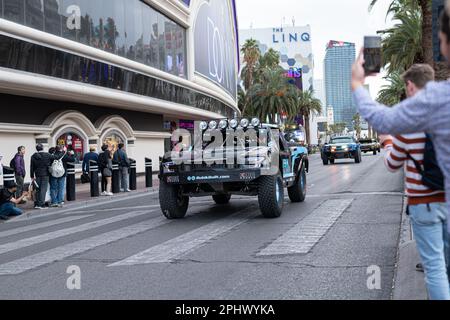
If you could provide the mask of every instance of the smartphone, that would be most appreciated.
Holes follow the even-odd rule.
[[[382,41],[381,37],[377,36],[365,36],[364,39],[364,55],[365,65],[364,63],[365,74],[368,75],[375,73],[379,73],[381,71],[382,59],[382,54],[381,45]]]

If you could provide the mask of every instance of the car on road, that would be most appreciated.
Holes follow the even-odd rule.
[[[377,155],[377,153],[381,152],[381,147],[377,140],[373,139],[360,139],[359,141],[361,149],[361,152],[365,153],[369,152],[373,152],[373,155]]]
[[[229,203],[232,195],[257,196],[260,210],[265,218],[277,218],[283,213],[285,187],[291,202],[304,202],[306,195],[306,176],[309,166],[307,149],[301,146],[290,146],[285,137],[278,127],[273,125],[263,124],[256,118],[251,119],[243,119],[226,119],[200,122],[198,126],[204,136],[222,137],[224,141],[234,141],[228,145],[224,143],[225,147],[215,152],[214,163],[211,158],[211,152],[209,143],[203,143],[199,151],[191,149],[182,152],[175,159],[173,153],[160,159],[160,181],[159,194],[160,206],[165,217],[169,219],[176,219],[183,218],[187,212],[190,197],[212,197],[216,204],[223,205]],[[230,154],[235,160],[229,164]],[[191,161],[195,158],[201,161]],[[229,139],[230,134],[235,136]]]
[[[330,139],[329,143],[325,144],[322,148],[321,153],[321,157],[324,165],[328,165],[329,163],[334,164],[336,159],[354,159],[356,164],[362,162],[361,146],[353,136],[335,136]]]

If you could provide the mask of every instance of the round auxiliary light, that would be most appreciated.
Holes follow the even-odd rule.
[[[231,119],[229,123],[230,127],[230,128],[235,129],[238,127],[238,121],[236,119],[232,119],[232,121]]]
[[[254,127],[258,127],[260,124],[261,123],[259,119],[257,118],[253,118],[251,121],[251,125]]]
[[[228,121],[226,120],[221,120],[219,123],[219,128],[223,130],[227,128],[228,126]]]
[[[206,130],[208,127],[208,123],[204,121],[200,122],[199,126],[200,130]]]
[[[248,119],[245,118],[240,121],[240,125],[242,128],[246,128],[248,127],[250,123]]]
[[[217,121],[213,121],[215,120],[209,122],[209,127],[212,131],[213,130],[217,129]]]

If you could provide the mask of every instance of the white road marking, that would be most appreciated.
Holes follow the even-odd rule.
[[[110,218],[98,220],[93,221],[88,223],[73,227],[58,230],[40,235],[28,238],[22,239],[12,242],[0,245],[0,254],[30,246],[47,241],[73,234],[85,231],[90,230],[103,226],[121,221],[133,218],[147,214],[152,211],[138,211],[125,214],[121,214]]]
[[[125,259],[109,265],[110,266],[120,266],[141,264],[162,263],[168,263],[197,249],[213,239],[218,237],[238,226],[248,221],[258,214],[249,214],[247,210],[244,211],[241,211],[218,221],[213,222],[160,244]]]
[[[161,226],[173,222],[164,218],[158,217],[152,219],[112,231],[88,238],[72,243],[58,247],[26,257],[6,263],[0,265],[0,275],[14,275],[22,273],[26,271],[34,269],[44,265],[59,261],[71,256],[88,251],[97,247],[111,243]]]
[[[295,254],[307,254],[320,240],[350,205],[354,199],[334,199],[332,200],[328,200],[304,219],[274,241],[268,246],[259,252],[256,256],[284,255]]]
[[[0,238],[1,238],[22,233],[31,231],[61,224],[86,218],[94,216],[93,214],[89,214],[91,215],[75,216],[67,217],[55,220],[48,221],[40,223],[28,225],[22,227],[18,227],[13,229],[2,231],[0,231]]]

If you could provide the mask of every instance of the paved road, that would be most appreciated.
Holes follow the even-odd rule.
[[[193,199],[186,220],[170,221],[163,218],[159,210],[156,194],[92,208],[45,212],[0,224],[0,299],[211,299],[387,299],[391,297],[403,200],[402,193],[401,175],[386,172],[380,156],[366,155],[360,165],[346,159],[334,165],[324,167],[317,156],[311,156],[307,201],[300,204],[290,204],[288,198],[282,218],[271,220],[263,219],[258,211],[256,198],[234,197],[229,205],[217,206],[208,198]],[[381,290],[368,290],[367,285],[367,268],[373,265],[381,267]],[[66,283],[69,276],[66,270],[73,264],[81,269],[81,290],[67,290]]]

